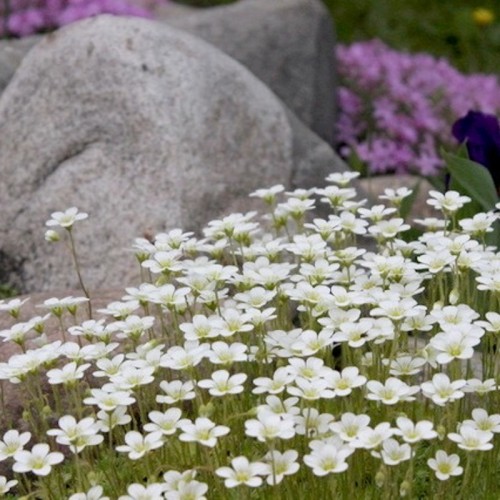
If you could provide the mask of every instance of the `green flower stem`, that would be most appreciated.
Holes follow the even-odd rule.
[[[80,286],[85,296],[88,300],[87,305],[89,319],[92,319],[92,307],[89,293],[86,288],[84,284],[80,269],[79,261],[77,256],[75,243],[72,231],[72,227],[68,227],[67,230],[69,236],[70,244],[70,248],[73,261],[78,278]]]

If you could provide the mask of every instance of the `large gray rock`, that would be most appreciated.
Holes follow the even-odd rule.
[[[335,106],[334,32],[330,15],[320,0],[241,0],[234,4],[206,9],[197,9],[172,3],[158,5],[155,12],[161,21],[189,32],[207,41],[243,64],[261,80],[268,85],[303,122],[328,143],[333,144],[334,136]],[[2,92],[26,53],[41,37],[30,37],[26,39],[0,42],[0,93]],[[142,6],[146,2],[137,2]]]
[[[0,40],[0,95],[7,85],[26,54],[40,39],[40,36],[32,36],[23,39],[5,40]]]
[[[187,31],[211,43],[243,64],[274,91],[304,123],[323,139],[332,144],[335,119],[335,85],[334,32],[330,14],[320,0],[241,0],[234,4],[195,11],[191,14],[165,18],[169,24]],[[160,12],[168,14],[168,6]]]
[[[0,100],[0,195],[2,215],[0,219],[0,268],[9,275],[0,276],[22,290],[35,291],[76,286],[71,262],[62,245],[51,246],[43,241],[43,226],[50,213],[74,205],[91,214],[91,219],[76,228],[86,280],[89,287],[123,286],[137,275],[128,249],[134,236],[175,227],[197,229],[211,218],[241,207],[248,193],[258,187],[281,183],[292,187],[306,178],[317,185],[328,172],[342,167],[329,147],[297,121],[271,91],[240,64],[203,41],[163,24],[144,20],[103,16],[77,23],[46,37],[27,55]]]

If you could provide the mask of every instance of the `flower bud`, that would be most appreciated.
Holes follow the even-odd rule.
[[[199,408],[199,416],[208,418],[212,416],[215,410],[214,406],[212,402],[207,403],[209,404],[203,405]]]
[[[411,490],[411,486],[409,482],[410,481],[405,480],[401,483],[400,488],[400,496],[403,497],[407,496],[410,492]]]
[[[56,242],[60,240],[60,236],[58,232],[54,230],[50,230],[50,229],[45,232],[45,240],[49,242]]]
[[[450,292],[449,297],[449,302],[452,306],[453,305],[457,304],[460,295],[458,290],[459,289],[455,288]]]

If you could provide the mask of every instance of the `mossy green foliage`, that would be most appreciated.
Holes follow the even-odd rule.
[[[339,41],[345,43],[366,39],[379,38],[394,48],[414,52],[426,52],[449,59],[456,67],[465,72],[478,72],[497,73],[500,50],[500,4],[493,0],[469,0],[462,2],[455,0],[407,0],[403,2],[399,0],[357,0],[353,2],[344,2],[336,0],[323,0],[333,15]],[[487,11],[475,12],[479,8]],[[488,11],[491,16],[488,21]]]

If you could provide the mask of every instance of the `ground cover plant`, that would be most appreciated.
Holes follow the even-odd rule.
[[[349,185],[357,173],[330,174],[325,188],[286,192],[281,185],[254,192],[269,208],[261,220],[256,212],[233,214],[208,224],[201,239],[177,229],[157,235],[152,241],[140,238],[133,244],[144,282],[126,287],[123,299],[94,312],[85,296],[47,299],[36,318],[24,317],[22,299],[7,299],[0,303],[1,312],[12,315],[12,326],[0,333],[19,352],[0,365],[3,395],[15,390],[25,411],[22,427],[11,421],[4,410],[0,437],[1,491],[14,497],[96,499],[348,498],[354,493],[361,498],[492,498],[498,484],[500,423],[498,334],[500,330],[500,253],[485,241],[499,218],[493,210],[462,218],[457,214],[471,199],[458,192],[432,192],[429,201],[437,217],[414,221],[426,230],[418,239],[402,239],[411,227],[399,214],[410,189],[387,190],[378,204],[369,207]],[[88,224],[87,215],[73,208],[52,214],[46,236],[48,242],[68,241],[74,261],[78,264],[78,224]],[[50,317],[58,318],[64,337],[48,342],[43,327]],[[318,201],[332,212],[323,218],[313,215]],[[87,318],[74,323],[78,308]],[[371,240],[372,251],[360,242]]]

